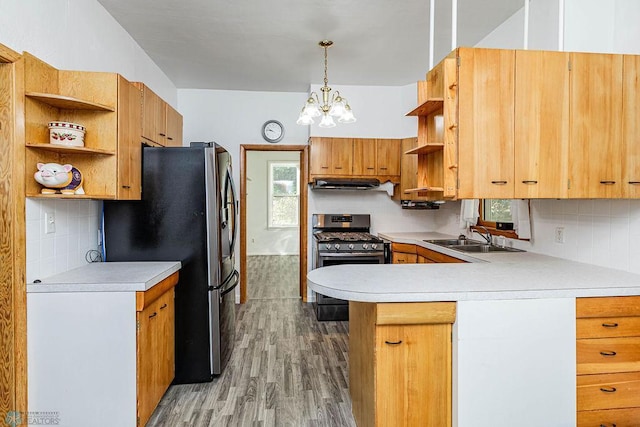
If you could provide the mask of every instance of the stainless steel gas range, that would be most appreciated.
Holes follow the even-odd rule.
[[[370,234],[370,214],[312,214],[312,226],[314,241],[313,250],[314,254],[313,263],[313,268],[317,268],[342,264],[380,264],[389,259],[389,249],[382,239]],[[318,320],[348,320],[348,301],[328,297],[321,294],[316,294],[314,306]]]

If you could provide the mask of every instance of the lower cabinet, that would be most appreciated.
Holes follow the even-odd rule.
[[[396,243],[392,243],[392,264],[399,264],[432,263],[465,263],[466,261],[432,250],[419,246],[411,244]]]
[[[409,426],[444,427],[451,426],[451,366],[451,333],[456,311],[456,302],[404,303],[365,303],[350,301],[350,325],[349,344],[350,348],[349,375],[350,390],[354,417],[358,426]]]
[[[577,419],[578,427],[596,426],[619,427],[640,425],[640,296],[620,297],[577,298],[576,303],[576,319]]]
[[[145,425],[160,400],[173,380],[175,374],[174,345],[174,288],[172,287],[160,295],[150,295],[145,299],[142,310],[137,310],[137,389],[138,425]],[[153,300],[154,296],[158,298]]]
[[[425,248],[418,246],[416,250],[417,250],[417,262],[420,263],[465,263],[466,261],[435,251]]]

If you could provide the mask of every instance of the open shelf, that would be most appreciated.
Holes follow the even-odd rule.
[[[31,92],[27,92],[25,95],[30,98],[40,101],[53,107],[65,109],[86,110],[94,110],[99,111],[114,112],[115,108],[71,97],[53,94]]]
[[[416,147],[416,148],[407,151],[404,153],[408,155],[417,154],[427,154],[443,150],[444,146],[444,143],[435,143],[431,144],[428,144]]]
[[[444,104],[444,98],[433,98],[429,99],[416,108],[410,112],[405,115],[408,116],[426,116],[438,110],[439,109],[443,108]]]
[[[431,192],[443,192],[445,188],[441,187],[421,187],[419,188],[407,189],[406,188],[405,193],[412,193]]]
[[[57,194],[53,194],[31,193],[27,193],[25,197],[36,198],[41,198],[64,199],[81,199],[112,200],[116,198],[112,195],[103,195],[89,194],[79,195]]]
[[[69,146],[58,145],[46,143],[27,143],[26,146],[30,148],[34,148],[61,153],[88,154],[110,155],[114,155],[117,153],[112,150],[97,149],[85,147]]]

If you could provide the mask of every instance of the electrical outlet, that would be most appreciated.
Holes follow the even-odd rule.
[[[555,242],[558,243],[562,244],[565,243],[564,227],[556,227],[555,230]]]
[[[56,229],[55,228],[55,213],[53,212],[45,212],[45,234],[48,234],[55,233]]]

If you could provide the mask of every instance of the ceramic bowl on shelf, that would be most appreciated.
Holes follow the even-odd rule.
[[[56,145],[60,145],[82,147],[84,146],[85,127],[78,124],[66,122],[49,122],[48,127],[50,131],[50,143]]]

